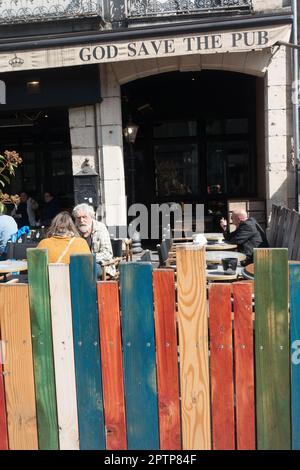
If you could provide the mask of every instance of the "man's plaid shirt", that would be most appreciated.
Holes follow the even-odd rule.
[[[92,253],[96,253],[96,259],[97,263],[101,264],[106,261],[110,261],[113,259],[113,255],[111,243],[109,234],[107,228],[104,223],[94,220],[93,221],[93,226],[91,235],[92,243]],[[116,272],[115,266],[107,266],[106,271],[110,276],[115,276]]]

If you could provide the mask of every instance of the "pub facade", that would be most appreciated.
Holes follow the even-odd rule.
[[[292,88],[291,50],[285,45],[291,39],[292,15],[290,2],[281,0],[120,0],[86,1],[58,0],[4,1],[0,8],[0,65],[2,88],[0,111],[0,138],[1,151],[9,148],[18,150],[25,160],[13,184],[15,190],[26,189],[38,195],[50,189],[64,199],[66,206],[73,203],[74,193],[84,195],[84,168],[89,167],[92,180],[87,177],[86,200],[99,209],[109,227],[125,227],[128,222],[128,208],[131,204],[192,203],[205,204],[206,230],[214,230],[214,214],[226,215],[229,204],[242,203],[251,209],[260,222],[266,223],[273,203],[296,207],[296,168],[293,149]],[[124,131],[133,128],[135,139],[124,139]],[[90,195],[91,180],[95,188]],[[75,191],[82,184],[82,191]]]

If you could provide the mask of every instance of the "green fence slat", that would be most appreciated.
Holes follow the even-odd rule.
[[[290,388],[290,363],[289,340],[288,309],[288,249],[257,249],[254,254],[255,272],[255,353],[256,375],[256,401],[257,423],[257,448],[261,450],[270,450],[291,449],[291,441]]]
[[[43,450],[57,450],[59,447],[55,381],[52,338],[51,317],[48,272],[48,255],[46,250],[32,249],[28,249],[27,253],[28,263],[28,276],[32,341],[34,368],[38,430],[39,448]]]

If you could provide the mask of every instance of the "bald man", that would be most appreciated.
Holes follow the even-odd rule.
[[[232,214],[232,222],[236,227],[236,231],[229,233],[227,221],[223,218],[221,219],[220,224],[223,231],[225,240],[230,243],[238,245],[238,250],[246,255],[246,259],[243,263],[244,266],[253,262],[253,249],[256,248],[268,247],[268,244],[266,236],[262,228],[254,218],[249,218],[247,212],[241,208],[233,211]]]

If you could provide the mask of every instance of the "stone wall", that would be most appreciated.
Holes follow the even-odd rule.
[[[291,1],[289,0],[253,0],[253,5],[254,11],[269,11],[280,10],[284,8],[287,8],[291,6]]]

